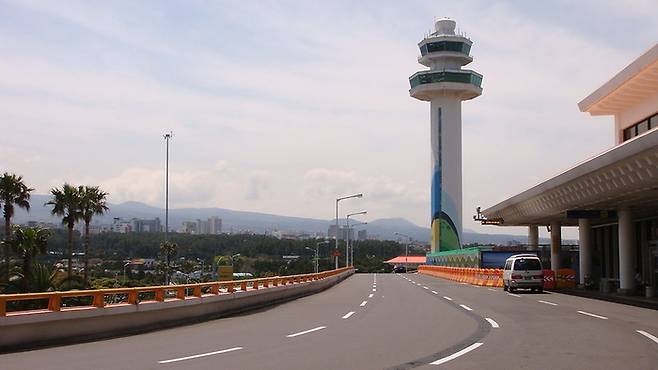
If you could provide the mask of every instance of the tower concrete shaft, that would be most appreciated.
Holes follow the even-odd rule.
[[[470,50],[472,43],[467,37],[455,34],[455,21],[448,19],[441,19],[434,24],[436,31],[425,38],[419,44],[421,55],[417,61],[431,69],[418,72],[410,77],[410,95],[417,99],[430,102],[430,125],[432,161],[431,200],[431,218],[432,252],[460,249],[462,244],[462,149],[461,102],[479,96],[482,91],[481,86],[482,76],[474,71],[460,69],[472,61]]]

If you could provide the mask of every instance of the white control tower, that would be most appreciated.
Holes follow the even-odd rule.
[[[455,34],[456,21],[444,18],[435,22],[435,32],[427,36],[418,44],[421,54],[417,62],[431,69],[418,72],[410,77],[410,95],[417,99],[430,102],[431,147],[432,157],[431,210],[432,253],[442,251],[460,249],[462,245],[462,141],[461,104],[462,100],[470,100],[482,94],[482,75],[470,70],[460,69],[472,61],[470,53],[472,41],[464,36]]]

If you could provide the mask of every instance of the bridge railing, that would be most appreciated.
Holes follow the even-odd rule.
[[[225,294],[233,294],[239,291],[255,290],[319,280],[342,273],[351,268],[340,268],[340,269],[308,274],[281,276],[243,280],[227,281],[221,281],[163,286],[153,286],[88,290],[78,290],[15,294],[0,294],[0,317],[16,314],[26,314],[42,312],[55,312],[70,309],[101,309],[108,306],[114,306],[124,304],[137,305],[141,303],[173,301]],[[22,301],[29,301],[36,305],[47,302],[47,307],[25,310],[8,310],[8,304]]]

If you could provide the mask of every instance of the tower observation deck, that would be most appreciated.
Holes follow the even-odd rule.
[[[472,41],[466,37],[455,33],[456,21],[444,18],[435,22],[435,32],[427,36],[418,44],[421,54],[417,61],[430,69],[415,73],[409,79],[411,88],[409,92],[411,96],[417,99],[430,102],[431,149],[432,155],[431,214],[432,252],[460,249],[462,241],[462,143],[461,104],[462,100],[470,100],[482,94],[482,75],[474,71],[461,68],[473,61],[470,52]]]

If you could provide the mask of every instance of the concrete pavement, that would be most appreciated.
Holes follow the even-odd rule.
[[[0,355],[0,369],[209,369],[384,369],[388,368],[521,369],[654,369],[658,363],[658,344],[649,337],[658,335],[658,315],[656,311],[558,294],[524,294],[510,295],[497,288],[476,287],[416,274],[359,274],[324,292],[255,312],[198,324],[108,340]]]

